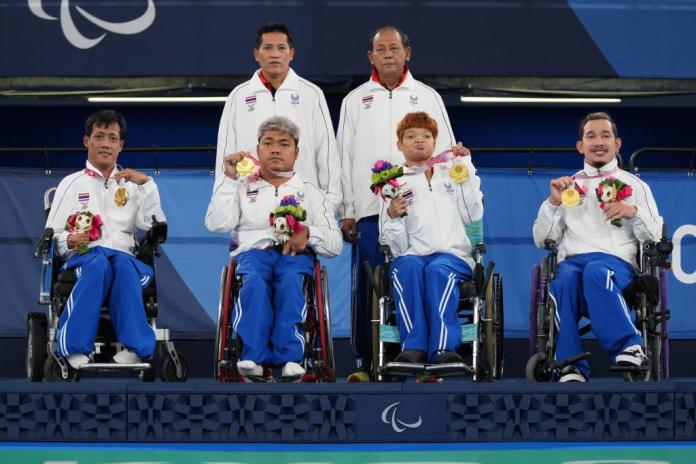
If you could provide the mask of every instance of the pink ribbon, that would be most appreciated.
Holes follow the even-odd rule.
[[[414,168],[405,167],[409,170],[403,174],[407,176],[416,175],[423,173],[430,168],[436,164],[443,163],[447,162],[453,159],[463,155],[455,155],[451,149],[448,149],[431,158],[422,165]]]

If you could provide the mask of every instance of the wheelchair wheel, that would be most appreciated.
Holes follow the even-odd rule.
[[[164,358],[160,367],[160,377],[163,382],[183,382],[187,380],[188,376],[188,366],[186,358],[180,352],[176,352],[178,358],[181,365],[181,371],[179,375],[177,372],[177,367],[172,357],[168,353]]]
[[[528,361],[525,368],[525,375],[528,381],[533,382],[550,382],[552,378],[551,372],[547,365],[547,357],[546,353],[540,353],[535,353]]]
[[[30,313],[27,322],[27,341],[26,364],[27,380],[34,382],[42,381],[44,367],[47,356],[47,322],[46,315],[42,313]]]
[[[335,382],[335,365],[333,341],[329,301],[328,278],[326,267],[321,266],[319,261],[315,261],[315,286],[316,306],[318,319],[319,339],[322,350],[321,355],[323,368],[321,374],[321,381],[326,382]]]
[[[485,317],[481,321],[482,328],[479,334],[479,354],[476,367],[478,381],[492,381],[502,376],[503,364],[503,344],[504,333],[502,276],[496,272],[489,281],[485,294]]]
[[[537,336],[538,326],[537,327],[538,320],[538,316],[540,273],[540,266],[536,263],[532,269],[532,273],[530,289],[529,325],[529,332],[528,336],[529,342],[529,357],[533,356],[538,350]]]
[[[375,270],[374,273],[375,280],[378,288],[374,289],[371,289],[372,285],[368,285],[371,291],[372,313],[371,326],[372,348],[372,354],[371,377],[373,380],[378,378],[380,347],[380,290],[385,290],[384,284],[385,280],[384,271],[383,273],[384,265],[378,265]]]
[[[43,372],[45,377],[47,381],[52,382],[77,382],[79,379],[79,371],[73,368],[68,365],[68,378],[66,379],[62,378],[61,368],[60,366],[53,356],[48,356],[45,363]]]

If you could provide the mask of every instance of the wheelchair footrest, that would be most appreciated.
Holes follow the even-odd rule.
[[[469,375],[474,374],[475,370],[470,366],[465,363],[444,363],[440,364],[434,364],[426,366],[426,371],[430,374],[440,377],[462,375]]]
[[[648,372],[651,368],[650,362],[646,361],[640,366],[616,365],[611,365],[609,369],[612,371],[616,371],[625,372],[629,371],[638,372]]]
[[[426,371],[426,365],[419,363],[391,362],[380,368],[380,375],[402,377],[408,377],[427,372]]]
[[[79,369],[81,371],[112,371],[135,370],[139,371],[142,370],[146,370],[151,368],[151,363],[87,363],[80,366]]]

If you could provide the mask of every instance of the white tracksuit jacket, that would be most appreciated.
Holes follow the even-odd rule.
[[[439,252],[452,254],[466,261],[473,270],[472,248],[466,233],[465,225],[481,219],[483,215],[482,193],[480,191],[480,179],[476,174],[470,156],[457,158],[457,162],[463,162],[469,170],[469,176],[463,183],[455,183],[448,174],[453,162],[436,164],[433,168],[433,175],[429,183],[424,173],[408,176],[409,168],[404,168],[405,176],[398,178],[403,190],[407,186],[412,190],[413,195],[405,217],[390,218],[387,212],[389,204],[380,197],[376,196],[381,203],[380,220],[380,243],[389,246],[394,257],[409,255],[424,256]]]
[[[407,75],[400,86],[390,91],[372,78],[351,92],[343,99],[338,129],[337,143],[342,165],[343,207],[339,212],[339,218],[353,218],[357,220],[365,217],[380,214],[380,200],[370,191],[371,169],[377,160],[386,160],[394,164],[404,164],[403,155],[398,151],[396,129],[398,123],[407,113],[424,111],[437,121],[438,128],[435,155],[456,144],[449,118],[440,95],[433,89],[418,81],[407,70]]]
[[[89,247],[100,246],[118,250],[133,255],[135,244],[135,229],[148,230],[152,224],[152,214],[159,221],[167,221],[161,207],[157,184],[151,179],[142,185],[126,181],[123,185],[127,192],[127,203],[123,206],[117,206],[114,201],[114,195],[119,186],[114,177],[118,170],[114,169],[108,179],[88,175],[84,169],[67,176],[60,182],[54,195],[52,207],[45,226],[54,229],[54,237],[59,255],[63,257],[71,253],[67,246],[67,238],[69,234],[65,229],[67,219],[74,213],[82,211],[89,211],[100,216],[103,222],[101,239],[89,242]],[[85,167],[93,172],[100,173],[88,160]]]
[[[553,206],[548,199],[541,204],[533,229],[535,245],[540,248],[544,248],[544,240],[554,239],[559,245],[559,261],[571,256],[594,252],[601,252],[616,256],[636,267],[635,257],[638,250],[638,242],[649,240],[658,241],[661,237],[663,219],[659,214],[649,186],[637,177],[618,168],[616,159],[599,169],[595,168],[585,163],[583,170],[575,174],[577,183],[586,193],[579,204],[571,208],[563,206]],[[609,177],[614,177],[631,186],[634,193],[623,202],[637,207],[637,215],[631,219],[621,219],[622,227],[615,226],[606,220],[596,195],[596,189],[600,182]]]
[[[258,69],[251,79],[234,88],[228,97],[220,121],[218,135],[215,174],[215,187],[224,180],[224,156],[241,150],[248,151],[256,156],[257,132],[260,123],[273,116],[285,116],[292,120],[300,129],[298,161],[294,164],[296,171],[307,181],[317,186],[326,193],[331,204],[337,208],[341,200],[340,169],[340,161],[336,148],[334,130],[324,95],[320,88],[298,75],[290,68],[286,78],[273,96],[260,79]]]
[[[294,195],[307,214],[307,219],[301,223],[309,227],[310,234],[308,244],[318,255],[330,257],[340,255],[342,248],[342,237],[335,218],[331,211],[326,194],[310,182],[303,181],[299,174],[295,174],[292,178],[277,188],[260,178],[241,178],[234,180],[224,175],[220,187],[216,189],[210,202],[205,219],[206,228],[212,232],[232,232],[238,246],[230,255],[235,256],[245,251],[270,247],[275,244],[273,230],[269,223],[269,216],[280,203],[281,199],[287,195]]]

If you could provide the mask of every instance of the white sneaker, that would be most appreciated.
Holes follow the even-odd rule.
[[[113,361],[119,364],[132,364],[141,362],[140,357],[135,353],[128,349],[123,349],[112,357]]]
[[[85,364],[89,363],[90,359],[87,355],[80,353],[74,354],[67,357],[67,362],[75,369],[79,369],[79,367]]]
[[[293,362],[288,362],[283,366],[282,371],[282,377],[300,377],[304,375],[306,371],[300,364]]]
[[[237,369],[240,375],[247,376],[263,376],[263,367],[253,361],[249,360],[237,361]]]
[[[632,345],[623,350],[620,354],[616,356],[616,364],[622,366],[626,366],[630,367],[633,366],[640,367],[647,358],[643,352],[641,345]]]
[[[577,367],[573,365],[569,365],[562,369],[560,373],[560,377],[558,381],[561,383],[578,382],[585,383],[587,380]]]

